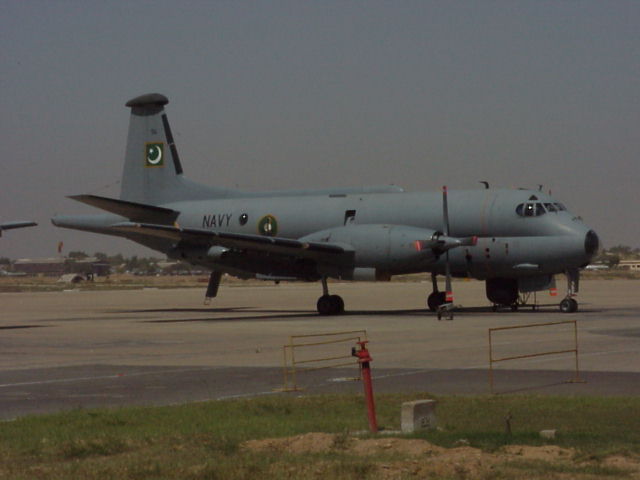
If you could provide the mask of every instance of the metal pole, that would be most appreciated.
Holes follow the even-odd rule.
[[[578,352],[578,345],[577,326],[577,322],[573,320],[574,326],[574,330],[575,352],[575,366],[576,370],[575,379],[576,381],[580,381],[579,367]]]
[[[363,382],[365,397],[366,401],[369,426],[371,433],[377,433],[378,431],[373,393],[370,363],[372,360],[366,346],[367,341],[356,342],[361,346],[359,351],[352,350],[352,354],[358,357],[361,368],[361,374]]]
[[[491,329],[488,330],[489,344],[489,375],[490,393],[493,394],[494,390],[493,366],[492,345],[492,340]]]
[[[294,346],[292,337],[290,337],[290,350],[292,371],[291,372],[293,388],[293,390],[297,391],[297,380],[296,376],[295,355]]]

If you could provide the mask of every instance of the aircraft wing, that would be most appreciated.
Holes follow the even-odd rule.
[[[192,245],[197,247],[220,246],[236,250],[247,250],[285,255],[300,258],[310,258],[318,260],[331,258],[335,261],[342,256],[351,256],[354,252],[352,247],[345,244],[317,242],[306,242],[287,238],[213,231],[193,228],[183,228],[177,225],[171,226],[145,223],[123,222],[111,226],[110,229],[120,232],[167,239]]]
[[[14,221],[12,222],[0,223],[0,236],[2,235],[2,231],[5,230],[20,228],[35,226],[37,226],[37,223],[32,221]]]

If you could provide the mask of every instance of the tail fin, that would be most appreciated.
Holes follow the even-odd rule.
[[[183,178],[183,170],[164,107],[169,101],[164,95],[153,93],[140,96],[127,102],[126,106],[131,108],[130,122],[121,187],[120,199],[132,202],[155,205],[179,201],[234,196],[235,191],[204,186]]]

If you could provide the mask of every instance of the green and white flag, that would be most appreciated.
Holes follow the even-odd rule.
[[[164,166],[164,144],[161,142],[157,143],[147,143],[145,150],[145,167],[160,167]]]

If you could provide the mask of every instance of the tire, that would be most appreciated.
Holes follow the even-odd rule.
[[[325,316],[336,315],[340,314],[344,312],[344,301],[340,296],[336,295],[322,295],[318,300],[317,305],[317,309],[319,314]]]
[[[435,312],[439,309],[438,308],[446,302],[446,292],[432,292],[428,297],[427,301],[427,305],[430,311]]]
[[[331,295],[330,298],[332,305],[333,310],[331,314],[335,315],[344,313],[344,302],[342,298],[338,295]]]
[[[577,311],[578,309],[578,303],[575,299],[571,298],[564,298],[560,303],[560,311],[563,313],[573,313]]]
[[[320,315],[325,316],[331,315],[333,308],[332,309],[333,303],[329,295],[323,295],[318,299],[317,304],[317,310]]]

